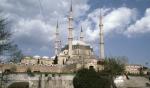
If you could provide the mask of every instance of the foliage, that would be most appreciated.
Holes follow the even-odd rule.
[[[74,88],[110,88],[110,82],[108,78],[100,75],[99,76],[98,71],[97,73],[94,69],[90,68],[92,69],[83,69],[79,70],[73,80],[73,82]]]
[[[101,72],[97,72],[93,69],[92,68],[88,69],[83,69],[79,70],[73,80],[74,88],[109,88],[111,87],[116,88],[116,87],[113,80],[115,79],[113,78],[117,75],[125,73],[124,72],[124,64],[122,60],[123,59],[115,58],[106,58],[103,63],[104,67],[104,70],[100,71]]]
[[[7,22],[8,23],[3,17],[0,17],[0,56],[4,57],[4,56],[11,59],[10,61],[12,62],[16,62],[20,60],[22,56],[22,54],[20,50],[19,50],[17,45],[15,43],[14,45],[12,41],[11,40],[11,36],[12,34],[10,30],[7,26]]]
[[[10,40],[11,33],[10,32],[6,27],[6,22],[7,24],[6,20],[1,17],[0,18],[0,54],[1,56],[4,52],[5,51],[9,49],[10,48],[10,44],[11,44],[9,40]]]
[[[27,74],[30,76],[34,76],[34,74],[31,69],[32,68],[27,68]]]
[[[54,64],[58,64],[58,56],[56,54],[54,61],[53,60]]]
[[[12,45],[11,49],[10,47],[10,52],[11,56],[10,54],[11,58],[10,62],[14,62],[15,63],[20,62],[20,61],[23,57],[23,55],[21,50],[19,50],[17,45]]]
[[[116,75],[120,75],[124,74],[125,67],[125,63],[123,63],[121,58],[106,58],[104,61],[104,69],[101,73],[108,75],[107,76],[107,78],[108,76],[111,82],[111,84],[113,88],[117,88],[115,84],[114,83],[114,77],[115,79]]]
[[[123,74],[125,69],[125,66],[123,62],[122,64],[122,61],[117,58],[106,58],[104,61],[104,72],[114,76],[117,75]]]
[[[31,73],[31,71],[32,73],[31,68],[27,68],[27,73]]]

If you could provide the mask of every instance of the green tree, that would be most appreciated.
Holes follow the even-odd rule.
[[[115,76],[115,75],[122,74],[123,73],[125,68],[124,67],[124,63],[120,62],[122,61],[117,58],[106,58],[104,61],[104,72],[107,73],[108,73]]]
[[[121,75],[124,74],[125,67],[123,66],[125,66],[124,63],[122,63],[121,59],[117,58],[106,58],[104,61],[104,70],[100,73],[107,75],[108,75],[109,78],[111,82],[111,84],[113,88],[117,88],[114,83],[114,79],[117,75]]]
[[[54,64],[58,64],[58,56],[56,55],[54,60],[53,61]]]
[[[34,76],[34,74],[29,66],[27,69],[27,74],[30,76]]]
[[[95,70],[91,68],[89,69],[83,69],[79,70],[73,80],[73,82],[74,88],[110,88],[110,82],[108,78],[109,77],[102,76],[98,74],[99,73],[95,71]]]
[[[114,83],[114,77],[116,77],[116,76],[124,73],[124,64],[122,60],[123,59],[119,59],[120,57],[118,58],[106,58],[103,63],[104,68],[105,69],[99,72],[97,72],[93,69],[92,68],[88,69],[82,69],[77,72],[73,80],[74,88],[113,88],[111,87],[116,88],[115,84]]]

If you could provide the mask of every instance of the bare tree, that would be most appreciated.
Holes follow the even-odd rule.
[[[7,57],[7,61],[9,57],[11,60],[11,61],[15,62],[19,61],[22,57],[23,55],[21,51],[22,50],[19,50],[17,45],[12,42],[11,38],[11,34],[12,34],[10,30],[7,26],[8,23],[7,20],[0,16],[0,57],[3,57],[1,58]]]

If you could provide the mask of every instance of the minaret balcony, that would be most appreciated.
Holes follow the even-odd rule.
[[[70,16],[69,19],[72,20],[73,20],[73,17]]]
[[[70,39],[68,40],[74,39],[72,37],[67,39]]]
[[[74,28],[70,27],[67,29],[71,30]]]

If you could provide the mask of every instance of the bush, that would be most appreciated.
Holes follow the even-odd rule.
[[[31,70],[31,68],[28,68],[27,70],[27,74],[30,76],[34,76],[34,74]]]
[[[124,63],[123,63],[117,58],[106,58],[103,63],[104,67],[104,70],[99,72],[96,72],[93,68],[87,69],[83,69],[79,70],[73,80],[73,82],[74,88],[110,88],[112,86],[113,88],[117,88],[115,84],[114,83],[113,78],[117,75],[123,74],[124,72]]]
[[[79,70],[73,80],[73,82],[74,88],[110,88],[110,82],[108,78],[109,77],[101,76],[95,71],[95,70],[91,68],[92,69],[83,69]]]

